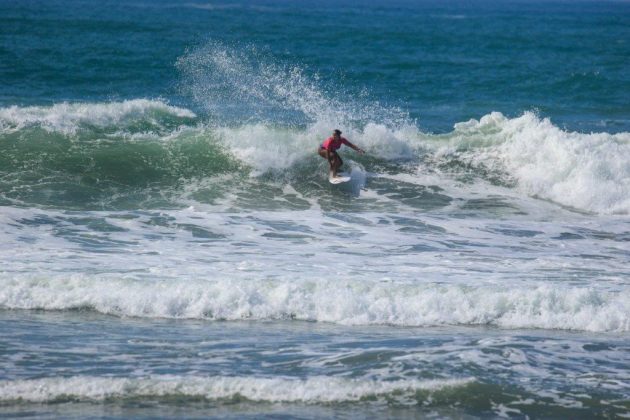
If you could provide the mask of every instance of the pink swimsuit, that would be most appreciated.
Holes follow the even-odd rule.
[[[331,151],[335,151],[340,148],[342,144],[349,145],[349,144],[348,140],[343,137],[342,137],[337,141],[331,136],[324,141],[320,147],[321,149],[325,149]]]

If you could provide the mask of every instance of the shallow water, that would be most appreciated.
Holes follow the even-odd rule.
[[[505,330],[489,327],[406,328],[377,326],[359,329],[324,323],[284,322],[207,322],[196,320],[173,320],[119,319],[82,311],[43,313],[44,312],[2,312],[4,345],[3,350],[2,412],[6,415],[140,417],[165,416],[294,416],[306,418],[334,415],[345,417],[418,416],[481,416],[496,415],[580,417],[607,416],[627,410],[628,344],[623,336],[553,332],[541,330]]]

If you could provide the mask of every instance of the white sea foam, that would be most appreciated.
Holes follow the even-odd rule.
[[[518,190],[529,196],[543,198],[583,210],[606,214],[630,214],[630,133],[610,134],[606,133],[584,134],[563,131],[546,119],[541,120],[529,112],[516,119],[508,119],[496,112],[475,122],[457,125],[455,131],[449,135],[450,141],[447,146],[438,136],[428,136],[411,127],[392,129],[384,125],[370,123],[359,129],[348,129],[348,137],[372,154],[388,160],[411,159],[433,149],[438,157],[449,159],[456,152],[457,158],[504,174],[508,180],[514,180]],[[220,131],[230,149],[236,156],[261,172],[271,169],[285,169],[314,154],[314,146],[328,134],[317,125],[307,130],[277,130],[261,123],[233,129],[224,128]],[[447,177],[444,182],[451,182]]]
[[[516,119],[508,119],[494,113],[483,118],[479,124],[485,124],[486,119],[493,120],[501,129],[497,134],[482,128],[483,138],[479,139],[476,134],[461,139],[463,144],[476,145],[466,153],[471,162],[505,174],[509,180],[516,180],[516,190],[531,197],[542,198],[582,210],[603,214],[630,214],[630,133],[611,134],[607,133],[583,134],[563,131],[546,119],[540,120],[529,112]],[[221,141],[233,155],[254,169],[254,176],[272,170],[286,170],[313,157],[317,146],[329,135],[331,125],[318,121],[304,129],[279,128],[260,123],[243,125],[239,127],[205,127],[221,137]],[[343,134],[366,150],[368,155],[390,161],[413,160],[431,152],[434,144],[433,136],[422,133],[417,127],[409,125],[395,127],[371,122],[360,127],[348,126]],[[355,152],[344,147],[344,157],[356,158]],[[449,176],[436,185],[452,183]],[[459,129],[455,129],[455,138],[460,136]]]
[[[0,132],[9,132],[19,130],[27,126],[38,125],[51,132],[59,132],[65,134],[74,134],[83,125],[102,127],[116,127],[127,122],[137,120],[156,122],[155,112],[167,114],[180,118],[196,118],[195,114],[189,110],[169,105],[160,100],[134,99],[120,102],[90,103],[60,103],[49,106],[33,106],[23,107],[13,106],[0,108]]]
[[[518,118],[508,119],[497,111],[480,119],[458,124],[449,136],[450,141],[447,146],[439,145],[437,154],[448,157],[454,153],[473,164],[502,171],[516,182],[518,189],[528,195],[547,199],[580,209],[605,214],[630,214],[630,133],[609,134],[604,132],[588,134],[565,131],[552,124],[549,119],[541,119],[529,111]]]
[[[377,107],[366,114],[371,116],[365,121],[358,123],[354,115],[363,111],[359,106],[337,109],[316,87],[308,84],[303,73],[297,72],[291,82],[276,77],[269,80],[259,75],[255,82],[268,87],[257,93],[247,90],[245,94],[252,97],[263,95],[271,84],[279,102],[287,98],[288,107],[309,115],[309,125],[298,127],[256,122],[237,125],[196,124],[187,128],[209,139],[218,139],[232,154],[253,169],[253,176],[272,170],[285,170],[316,157],[315,149],[330,133],[331,127],[341,127],[350,140],[367,150],[369,156],[387,160],[418,160],[429,154],[446,163],[451,159],[462,160],[480,169],[480,177],[487,168],[514,184],[519,193],[548,200],[578,209],[601,214],[630,214],[630,133],[611,134],[606,132],[586,134],[566,131],[529,112],[511,120],[496,111],[479,119],[456,124],[453,132],[443,135],[426,134],[402,117],[396,119]],[[161,125],[161,114],[179,118],[196,118],[195,114],[187,109],[175,107],[158,100],[135,99],[121,102],[93,103],[63,103],[50,106],[16,107],[0,108],[0,131],[11,132],[34,124],[52,132],[75,134],[83,127],[110,127],[123,137],[137,135],[126,131],[130,123],[139,122]],[[176,141],[182,130],[174,126],[172,131],[160,134],[165,140]],[[452,183],[451,174],[441,173],[442,183],[447,186]],[[347,150],[344,157],[353,158],[354,152]],[[385,113],[382,123],[378,112]]]
[[[462,160],[480,169],[480,177],[487,170],[504,177],[507,184],[514,184],[517,192],[531,197],[540,198],[585,211],[603,214],[630,214],[630,133],[609,134],[604,132],[588,134],[565,131],[555,126],[547,119],[541,119],[531,113],[510,120],[499,113],[492,113],[482,118],[457,125],[451,134],[438,136],[424,134],[412,126],[393,127],[371,122],[360,127],[348,127],[345,132],[349,139],[367,150],[368,154],[385,160],[410,160],[419,158],[426,154],[434,154],[438,160],[447,161],[451,159]],[[232,153],[255,169],[255,175],[271,169],[286,169],[313,156],[315,147],[328,135],[329,126],[318,122],[304,129],[277,129],[261,123],[232,128],[220,128],[219,132]],[[450,185],[455,174],[441,174],[436,185]],[[345,156],[354,156],[350,150]]]
[[[472,378],[427,380],[411,379],[384,381],[378,381],[367,379],[354,379],[326,376],[316,376],[303,379],[283,377],[266,378],[260,377],[230,377],[224,376],[208,377],[156,375],[142,378],[127,378],[82,376],[0,381],[0,401],[51,402],[68,400],[97,401],[126,398],[149,397],[165,397],[202,398],[212,400],[239,398],[260,402],[297,402],[310,404],[358,401],[367,398],[376,398],[393,394],[400,399],[404,396],[412,396],[419,391],[434,392],[444,389],[462,387],[474,382]]]
[[[504,328],[536,328],[599,331],[630,331],[630,290],[627,286],[627,245],[624,226],[613,217],[594,218],[581,216],[542,221],[529,218],[514,220],[492,220],[397,213],[324,213],[316,208],[303,211],[236,212],[230,213],[191,208],[157,212],[83,212],[79,215],[61,211],[12,208],[0,208],[0,233],[6,239],[1,243],[0,308],[60,310],[85,308],[119,316],[218,319],[293,319],[355,325],[387,324],[405,326],[454,325],[492,325]]]
[[[460,325],[492,325],[505,328],[534,328],[597,331],[630,331],[630,291],[618,292],[597,291],[588,287],[570,288],[553,285],[533,284],[526,287],[470,286],[416,283],[410,284],[364,280],[360,281],[324,280],[310,281],[296,280],[237,280],[226,278],[209,280],[165,281],[156,282],[81,275],[5,278],[1,280],[0,307],[8,309],[35,309],[58,310],[89,308],[102,313],[122,316],[240,320],[290,319],[327,322],[349,325],[388,325],[411,326]]]
[[[296,113],[303,116],[299,130],[280,132],[267,123],[242,126],[224,133],[227,142],[234,153],[260,172],[271,168],[284,169],[312,154],[312,148],[334,128],[341,128],[350,139],[378,158],[390,160],[418,158],[431,149],[440,156],[452,156],[453,151],[457,152],[456,158],[499,173],[515,181],[520,192],[588,211],[607,214],[630,214],[630,133],[611,134],[607,133],[582,134],[565,131],[529,112],[518,118],[508,119],[496,111],[480,119],[457,124],[453,132],[445,136],[434,136],[422,133],[407,114],[395,108],[386,107],[366,98],[355,100],[337,87],[329,89],[315,77],[309,75],[300,67],[279,64],[254,48],[232,48],[220,43],[209,44],[180,58],[179,65],[185,75],[191,95],[213,113],[222,113],[224,109],[247,109],[246,115],[257,115],[261,120],[291,126]],[[445,148],[443,138],[451,139]]]
[[[234,127],[219,127],[213,130],[221,137],[222,144],[226,146],[234,156],[254,169],[254,176],[270,170],[287,169],[298,163],[311,159],[316,156],[317,148],[331,133],[330,127],[317,124],[304,129],[278,128],[261,123],[257,123]],[[394,130],[390,130],[385,125],[369,124],[359,129],[349,129],[344,135],[371,154],[378,155],[378,158],[392,160],[413,158],[416,154],[418,145],[412,145],[407,139],[417,134],[417,130],[411,127]],[[355,152],[347,148],[342,149],[344,158],[356,156]]]

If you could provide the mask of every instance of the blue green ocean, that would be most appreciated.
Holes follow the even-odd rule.
[[[254,0],[0,0],[0,416],[27,418],[464,418],[630,418],[630,3],[626,1],[491,0]],[[340,149],[349,183],[330,185],[327,163],[316,150],[335,128],[367,153],[360,155],[348,147]]]

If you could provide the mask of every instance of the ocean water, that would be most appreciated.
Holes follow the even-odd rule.
[[[415,418],[630,418],[630,3],[622,1],[252,1],[0,1],[0,416],[84,418],[279,418]],[[327,165],[315,150],[335,127],[367,153],[340,150],[351,182],[335,186],[327,182]]]

